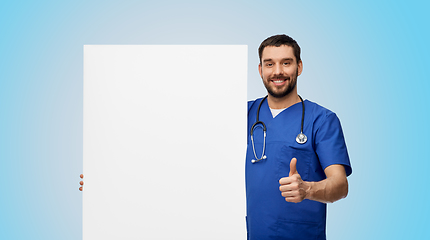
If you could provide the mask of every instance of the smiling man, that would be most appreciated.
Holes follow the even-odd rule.
[[[326,203],[333,202],[345,197],[348,192],[348,185],[347,178],[352,172],[344,138],[339,119],[333,112],[308,100],[304,100],[297,94],[297,79],[302,73],[303,65],[300,55],[300,48],[296,41],[285,35],[275,35],[264,40],[259,47],[260,63],[258,67],[259,72],[268,93],[267,97],[248,102],[248,147],[246,161],[247,230],[249,240],[274,239],[326,239]]]

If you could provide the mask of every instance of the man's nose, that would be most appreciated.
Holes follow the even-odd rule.
[[[277,75],[282,75],[283,73],[282,65],[278,64],[275,65],[274,74]]]

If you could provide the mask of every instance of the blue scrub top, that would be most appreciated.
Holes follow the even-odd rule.
[[[250,135],[250,128],[255,123],[258,106],[262,99],[248,102],[248,146],[246,160],[246,175],[247,225],[248,239],[252,240],[271,239],[326,239],[325,233],[326,219],[326,204],[306,199],[299,203],[287,203],[279,190],[279,178],[288,177],[290,162],[293,157],[297,158],[297,170],[304,181],[319,181],[326,178],[324,169],[333,164],[339,164],[344,165],[348,177],[352,172],[344,138],[339,119],[333,112],[310,101],[305,100],[304,133],[308,139],[305,144],[298,144],[295,139],[300,132],[301,125],[302,107],[301,102],[295,104],[286,109],[273,118],[266,99],[262,104],[259,116],[259,120],[264,122],[267,128],[266,145],[265,154],[268,158],[256,163],[250,163],[254,157]],[[253,135],[257,157],[261,157],[263,145],[263,133],[262,128],[256,128]]]

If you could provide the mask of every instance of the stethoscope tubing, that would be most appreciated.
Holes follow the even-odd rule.
[[[260,102],[257,110],[256,121],[252,126],[250,130],[250,134],[253,151],[255,159],[250,160],[253,164],[267,158],[265,154],[266,136],[266,126],[263,122],[259,120],[259,113],[263,102],[267,99],[268,95],[266,95]],[[260,158],[258,158],[256,154],[254,141],[253,138],[253,132],[255,128],[260,126],[260,124],[263,129],[263,147],[262,154]],[[304,102],[301,96],[299,95],[298,95],[301,101],[302,105],[301,129],[300,133],[297,135],[296,140],[297,143],[302,144],[306,143],[307,139],[306,135],[304,133],[303,135],[305,109]]]
[[[252,126],[250,132],[251,139],[253,150],[254,155],[256,159],[252,159],[252,163],[258,162],[264,159],[266,159],[266,155],[264,155],[265,151],[266,135],[266,126],[263,121],[259,121],[259,114],[261,107],[261,106],[264,101],[268,96],[266,95],[261,101],[258,107],[257,112],[256,121]],[[253,138],[253,132],[256,127],[259,126],[260,123],[263,129],[263,149],[262,154],[260,158],[257,158],[257,156],[255,150],[255,146]]]

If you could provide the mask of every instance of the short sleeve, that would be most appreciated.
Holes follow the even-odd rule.
[[[248,101],[248,113],[250,109],[251,108],[255,101]]]
[[[344,137],[340,122],[338,118],[334,112],[327,111],[326,115],[322,118],[321,125],[317,129],[315,136],[315,150],[317,154],[322,167],[324,169],[329,166],[335,164],[340,164],[345,167],[346,175],[349,176],[352,172],[351,166]]]

